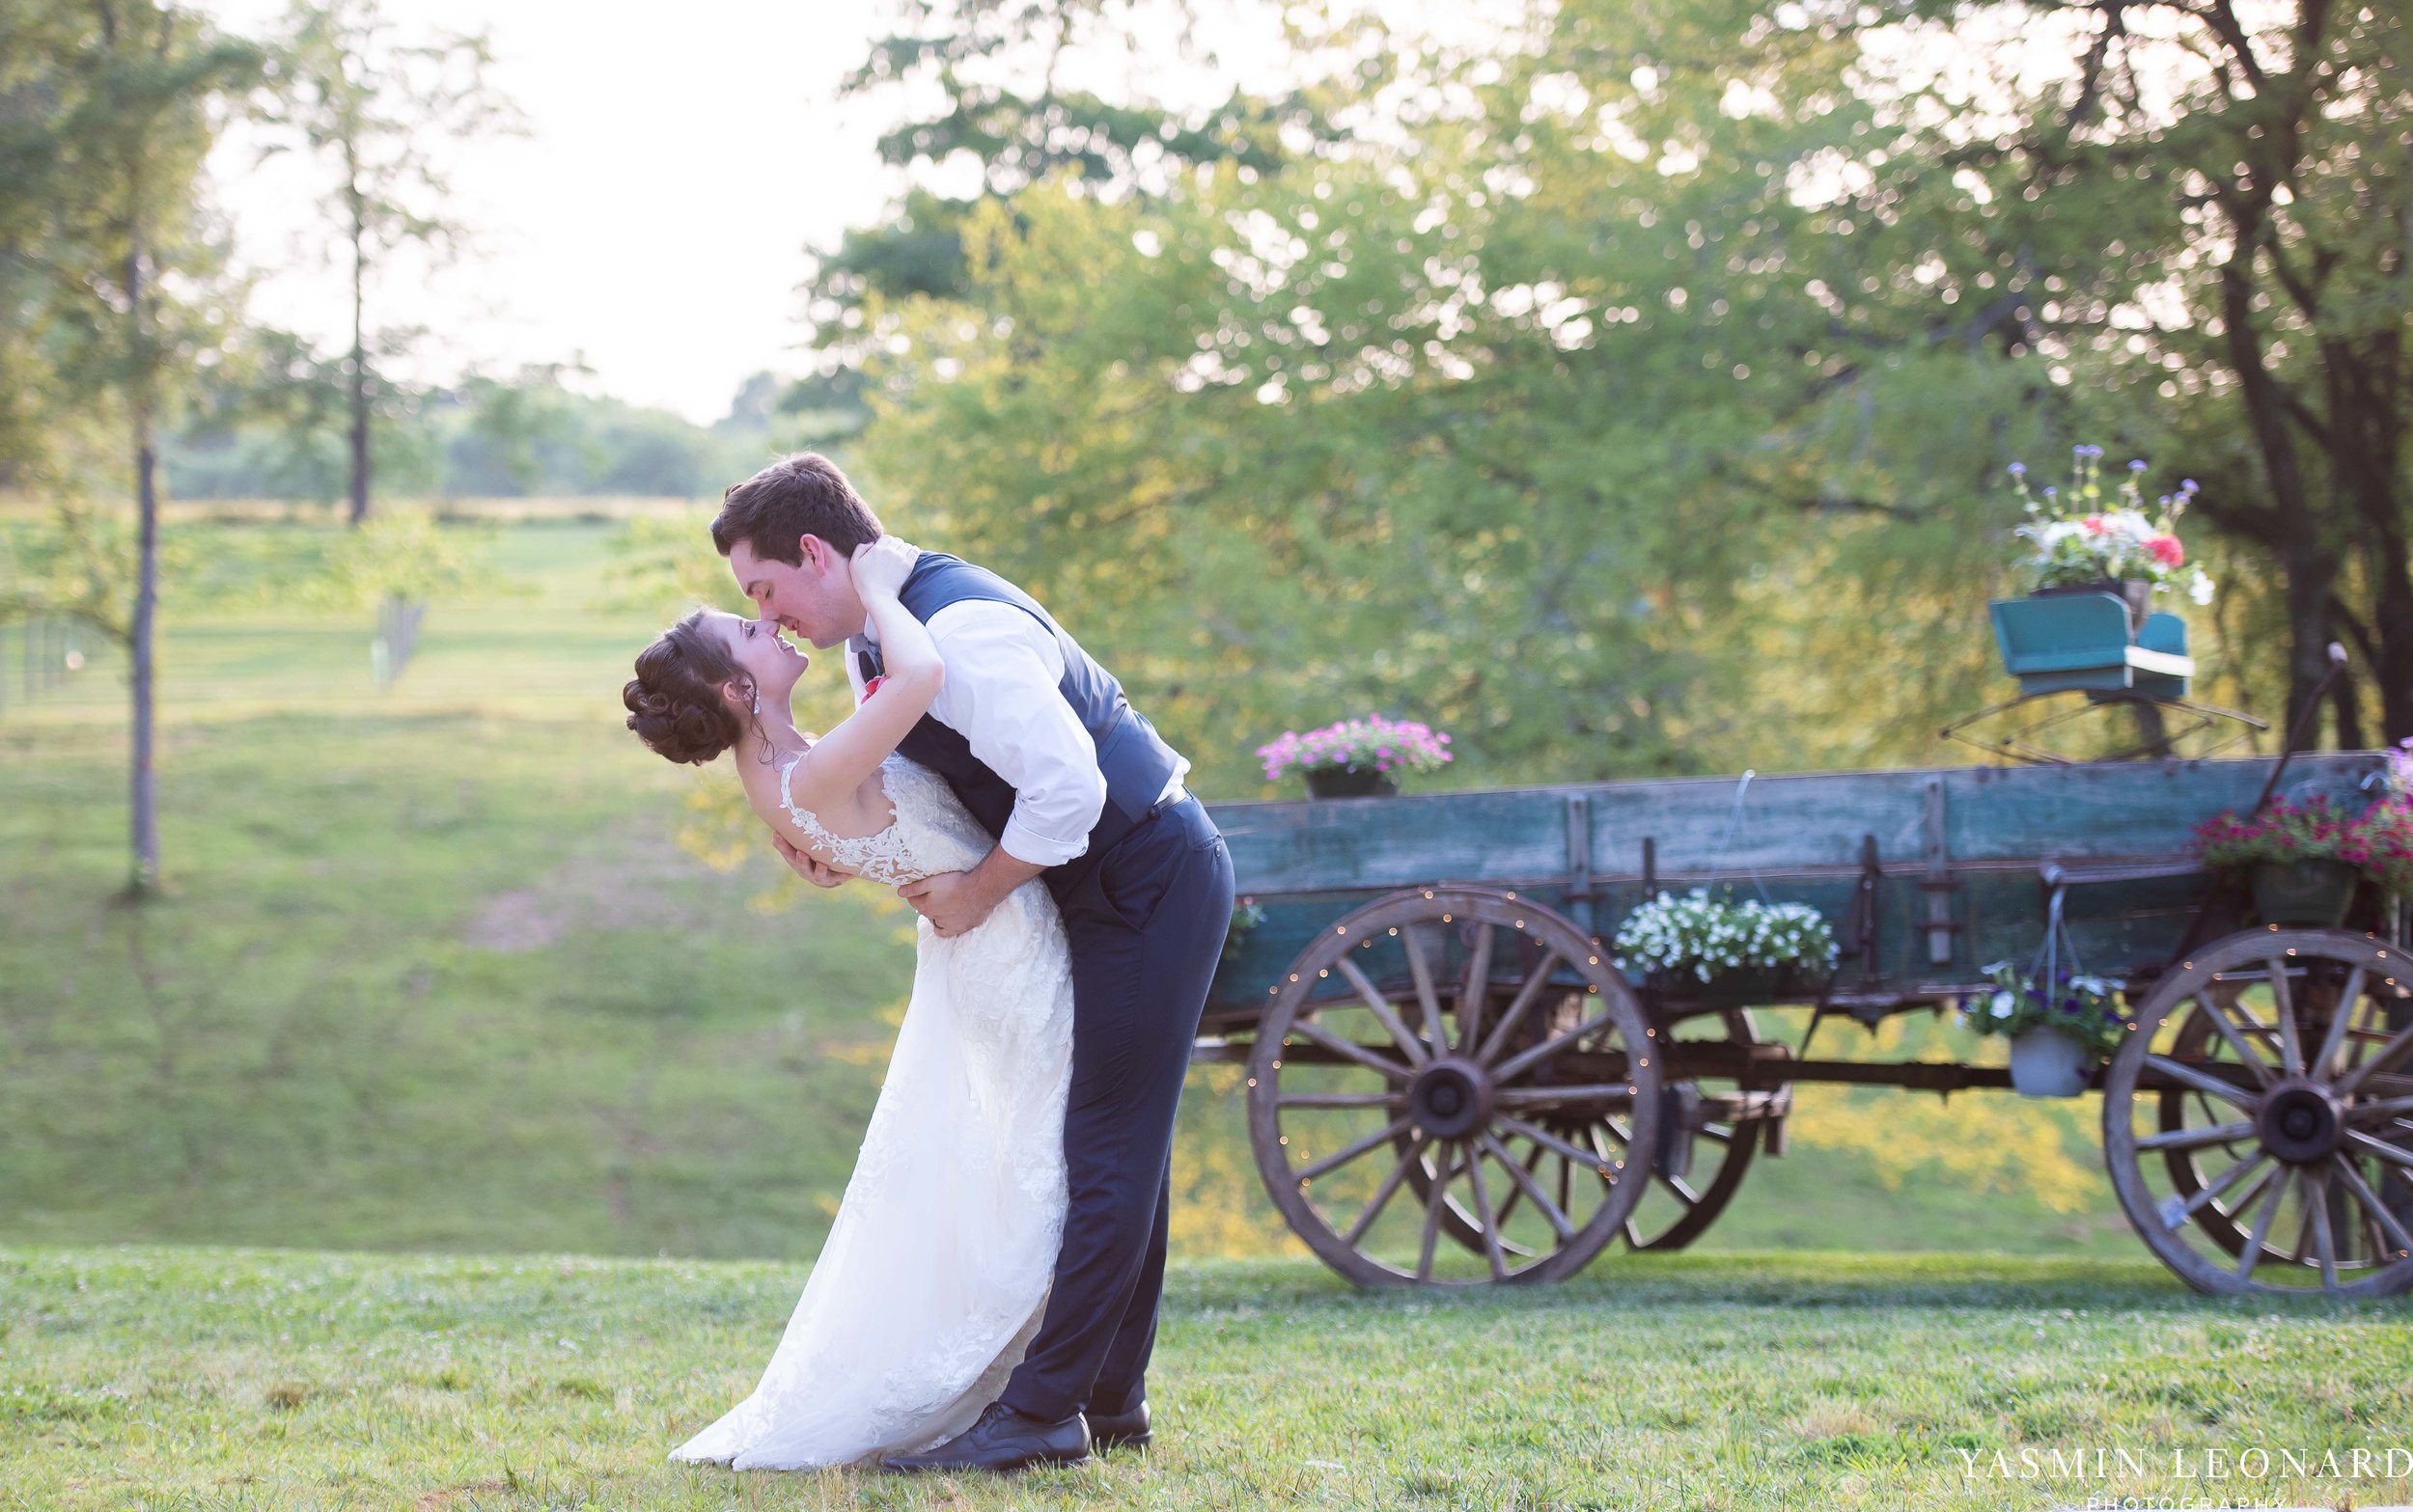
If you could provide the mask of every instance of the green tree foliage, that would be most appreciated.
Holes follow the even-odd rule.
[[[384,418],[373,433],[376,472],[388,496],[445,499],[530,497],[711,497],[790,443],[801,444],[815,433],[807,421],[773,407],[780,382],[765,372],[747,379],[730,415],[711,426],[569,387],[571,369],[539,364],[504,376],[474,374],[455,384],[427,389],[387,382]],[[192,415],[165,443],[180,495],[188,499],[337,500],[347,487],[346,401],[340,364],[320,361],[297,338],[255,330],[214,370]]]
[[[2204,691],[2276,715],[2288,653],[2316,632],[2290,612],[2305,541],[2255,458],[2260,420],[2177,344],[2227,360],[2220,316],[2175,270],[2217,291],[2221,235],[2202,167],[2254,137],[2251,119],[2173,157],[2191,193],[2140,184],[2138,165],[2172,136],[2104,90],[2100,64],[2123,59],[2117,10],[1997,4],[1943,26],[1927,4],[1855,8],[1571,0],[1529,13],[1493,46],[1456,54],[1356,24],[1299,33],[1303,48],[1348,61],[1328,96],[1379,101],[1353,138],[1295,142],[1270,169],[1232,160],[1137,195],[1107,192],[1070,165],[964,213],[962,289],[864,287],[851,344],[869,356],[874,420],[852,454],[899,528],[984,558],[1040,591],[1226,785],[1248,777],[1247,750],[1283,727],[1380,707],[1459,731],[1457,782],[1946,758],[1937,726],[2002,695],[1983,615],[2018,507],[2000,482],[2009,460],[2046,466],[2081,439],[2153,459],[2158,488],[2198,474],[2212,503],[2191,536],[2226,585],[2196,627]],[[2382,94],[2324,117],[2340,236],[2400,156],[2377,66],[2358,76]],[[1968,69],[2009,71],[2017,26],[2086,9],[2111,37],[2062,90],[1970,85]],[[2407,313],[2387,237],[2367,234],[2368,278],[2308,249],[2378,353]],[[2386,594],[2389,537],[2364,506],[2361,554],[2321,592]],[[2068,146],[2109,116],[2134,138],[2120,153]],[[2382,371],[2365,408],[2403,418],[2402,391]],[[2358,23],[2369,45],[2396,23],[2376,12]],[[2288,423],[2328,426],[2300,396]],[[2364,623],[2387,676],[2377,610]],[[2309,215],[2307,191],[2269,197]]]
[[[466,229],[448,215],[449,184],[440,156],[448,146],[515,128],[516,110],[486,79],[490,51],[484,35],[440,35],[419,43],[400,41],[377,0],[295,0],[278,43],[279,88],[271,117],[289,132],[271,151],[299,150],[325,165],[332,180],[328,228],[351,286],[351,343],[342,371],[348,411],[348,498],[351,523],[365,520],[371,505],[372,415],[391,416],[399,391],[379,380],[374,358],[390,358],[407,347],[414,333],[392,327],[372,330],[369,309],[374,283],[395,254],[409,246],[443,256],[458,250]]]
[[[886,221],[846,231],[836,249],[815,255],[804,290],[806,315],[819,330],[826,367],[799,383],[783,400],[789,413],[819,415],[828,433],[849,434],[864,419],[859,379],[866,299],[959,298],[965,291],[964,229],[976,208],[1047,179],[1068,177],[1108,192],[1154,192],[1199,164],[1236,163],[1258,173],[1276,170],[1293,145],[1335,136],[1318,101],[1303,90],[1260,96],[1236,88],[1215,104],[1179,109],[1142,93],[1113,98],[1086,81],[1084,64],[1113,57],[1138,72],[1167,44],[1186,66],[1212,66],[1213,55],[1194,40],[1198,19],[1191,0],[899,0],[891,12],[893,30],[875,40],[841,93],[905,102],[901,122],[879,140],[881,158],[908,174],[969,163],[979,169],[972,194],[943,195],[916,179]]]
[[[2367,726],[2354,682],[2342,683],[2333,727],[2341,745],[2413,737],[2413,575],[2408,575],[2406,436],[2413,420],[2413,375],[2404,342],[2413,304],[2405,228],[2413,218],[2413,26],[2401,7],[2305,0],[2261,7],[2026,0],[1994,9],[2005,18],[2071,35],[2081,49],[2079,69],[2042,89],[2014,91],[2011,127],[1980,135],[1945,114],[1954,87],[1932,83],[1916,92],[1929,123],[1913,139],[1919,152],[1988,207],[1966,244],[2004,273],[1994,304],[2024,344],[2052,357],[2073,391],[2114,395],[2132,434],[2167,439],[2205,486],[2202,511],[2279,580],[2284,632],[2264,641],[2292,716],[2301,712],[2340,633],[2360,648],[2382,713],[2377,731]]]
[[[199,195],[202,164],[229,100],[257,75],[259,57],[250,45],[218,37],[197,12],[147,0],[97,0],[55,9],[11,5],[0,84],[11,95],[5,161],[0,164],[0,218],[13,308],[23,328],[4,343],[7,366],[39,388],[9,406],[5,428],[17,481],[42,485],[60,505],[57,526],[84,588],[70,607],[128,646],[131,664],[130,841],[132,890],[151,892],[161,875],[153,753],[155,698],[154,631],[160,571],[157,429],[191,375],[225,339],[236,294],[218,275],[220,261]],[[115,429],[134,505],[130,550],[77,503],[107,430]]]

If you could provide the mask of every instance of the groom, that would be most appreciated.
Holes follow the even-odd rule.
[[[948,671],[941,694],[898,751],[940,775],[998,843],[971,871],[935,875],[899,891],[945,937],[976,927],[1016,885],[1040,876],[1060,905],[1074,975],[1073,1059],[1064,1137],[1068,1196],[1061,1248],[1042,1325],[1000,1398],[966,1432],[928,1452],[884,1461],[894,1470],[1010,1469],[1084,1459],[1091,1448],[1151,1442],[1144,1378],[1154,1336],[1166,1252],[1173,1116],[1234,899],[1233,866],[1219,833],[1181,781],[1189,765],[1126,701],[1121,687],[1035,600],[994,574],[946,554],[923,551],[899,594],[905,608],[930,630]],[[786,457],[728,490],[711,536],[758,614],[823,648],[846,642],[848,676],[859,701],[881,664],[847,566],[855,547],[882,536],[882,527],[834,462],[809,452]],[[790,866],[821,887],[845,880],[779,838]]]

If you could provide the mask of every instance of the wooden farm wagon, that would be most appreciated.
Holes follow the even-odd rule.
[[[2193,826],[2225,808],[2253,808],[2275,764],[2260,758],[1953,768],[1629,782],[1390,797],[1213,806],[1261,922],[1235,937],[1215,981],[1197,1055],[1245,1064],[1251,1143],[1273,1199],[1293,1229],[1333,1268],[1359,1283],[1541,1281],[1568,1277],[1609,1246],[1679,1249],[1716,1221],[1760,1155],[1781,1154],[1795,1084],[1822,1082],[1942,1092],[2010,1087],[2004,1066],[1849,1058],[1843,1051],[1890,1015],[1982,1000],[1994,989],[1981,964],[2029,957],[2058,911],[2088,972],[2122,982],[2133,1010],[2123,1047],[2093,1076],[2102,1103],[2103,1157],[2123,1209],[2150,1249],[2201,1290],[2386,1295],[2413,1287],[2413,989],[2391,905],[2370,899],[2343,929],[2279,929],[2194,858]],[[1679,998],[1627,980],[1605,944],[1637,902],[1715,875],[1746,895],[1813,904],[1833,926],[1843,959],[1816,993]],[[2298,755],[2283,791],[2360,809],[2378,756]],[[1764,1008],[1783,1001],[1812,1008],[1797,1044],[1763,1033]]]

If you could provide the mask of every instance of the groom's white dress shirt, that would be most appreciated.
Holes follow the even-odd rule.
[[[999,843],[1011,855],[1034,866],[1056,866],[1083,855],[1107,799],[1105,780],[1096,763],[1096,746],[1060,689],[1066,671],[1062,647],[1040,620],[1014,605],[995,600],[963,599],[941,608],[925,622],[944,660],[948,675],[929,713],[963,735],[973,755],[1014,787],[1015,803]],[[869,627],[846,643],[846,674],[857,703],[864,697],[859,650],[879,645]],[[1189,761],[1176,754],[1177,764],[1162,796],[1180,796]]]

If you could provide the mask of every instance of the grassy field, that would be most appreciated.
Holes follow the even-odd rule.
[[[914,1480],[837,1471],[737,1474],[667,1463],[667,1451],[748,1391],[793,1302],[803,1268],[791,1263],[414,1256],[203,1250],[16,1248],[0,1256],[0,1509],[480,1509],[1254,1507],[1695,1509],[2011,1508],[2086,1505],[2089,1497],[2249,1496],[2255,1505],[2370,1506],[2412,1500],[2413,1323],[2400,1308],[2197,1300],[2148,1262],[1815,1253],[1616,1257],[1558,1289],[1499,1294],[1355,1294],[1305,1260],[1212,1262],[1176,1268],[1151,1389],[1163,1435],[1155,1449],[1025,1477]]]
[[[402,1250],[795,1258],[815,1253],[846,1176],[910,976],[909,913],[870,888],[797,897],[755,845],[717,870],[678,842],[695,797],[729,790],[727,771],[698,774],[650,756],[620,727],[617,692],[632,653],[673,612],[612,579],[614,522],[532,511],[479,537],[491,576],[476,594],[437,601],[401,683],[380,693],[369,679],[371,617],[266,606],[203,615],[166,602],[161,777],[170,898],[136,910],[114,901],[124,876],[124,683],[106,654],[29,704],[12,681],[0,716],[0,1242],[76,1244],[144,1241]],[[1702,1248],[1999,1251],[2138,1258],[2094,1157],[2094,1104],[1807,1088],[1786,1159],[1765,1161]],[[1195,1075],[1178,1156],[1177,1245],[1191,1256],[1293,1251],[1262,1195],[1241,1134],[1236,1067]],[[1822,1031],[1820,1048],[1957,1057],[1969,1042],[1922,1019],[1871,1047],[1851,1025]],[[194,517],[175,530],[274,534],[324,524]]]

